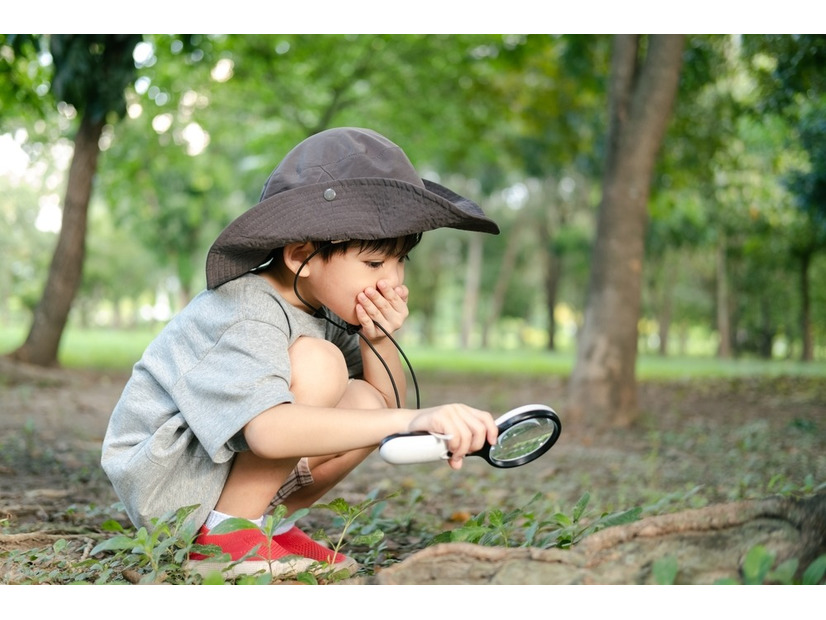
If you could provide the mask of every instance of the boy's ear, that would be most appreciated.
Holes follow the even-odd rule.
[[[315,249],[314,245],[310,242],[294,242],[283,247],[283,259],[286,267],[295,274],[301,269],[299,276],[306,277],[309,273],[309,263],[305,265],[301,268],[302,263],[312,254]]]

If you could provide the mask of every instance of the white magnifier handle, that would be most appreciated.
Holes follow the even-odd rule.
[[[448,457],[447,436],[425,433],[393,436],[387,439],[380,445],[379,454],[386,462],[397,465],[423,463],[447,459]]]

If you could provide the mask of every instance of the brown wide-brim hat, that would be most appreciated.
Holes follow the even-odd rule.
[[[272,250],[294,242],[392,239],[444,227],[499,234],[499,227],[486,216],[477,204],[436,183],[421,179],[400,147],[374,131],[360,128],[335,128],[313,135],[292,149],[269,177],[259,202],[228,225],[218,237],[209,251],[206,264],[207,288],[213,289],[250,271],[264,263]]]

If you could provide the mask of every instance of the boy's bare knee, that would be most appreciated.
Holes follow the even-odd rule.
[[[387,404],[383,397],[375,387],[363,380],[352,380],[348,385],[345,393],[340,402],[340,406],[345,408],[366,409],[371,409],[386,408]]]
[[[348,370],[343,354],[335,344],[322,339],[307,337],[299,337],[289,349],[289,354],[291,365],[291,390],[300,404],[331,407],[336,406],[344,394],[348,384]]]

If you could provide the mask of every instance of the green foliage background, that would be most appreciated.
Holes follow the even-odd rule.
[[[427,234],[409,269],[413,317],[407,339],[441,346],[542,347],[567,347],[581,319],[600,182],[611,38],[599,35],[142,35],[133,53],[134,74],[125,90],[124,119],[106,126],[93,203],[83,287],[70,318],[74,326],[139,326],[170,316],[204,285],[203,266],[206,249],[224,225],[256,202],[263,182],[284,153],[302,138],[329,126],[368,125],[401,144],[424,177],[439,179],[478,200],[501,225],[504,235],[484,239],[479,303],[466,314],[468,236],[451,230]],[[677,107],[662,148],[650,209],[640,350],[715,352],[719,270],[714,253],[725,253],[734,353],[774,357],[801,356],[801,269],[806,263],[815,358],[824,357],[826,216],[822,199],[824,115],[823,37],[779,35],[692,35],[688,39]],[[55,234],[35,225],[46,203],[61,192],[75,119],[71,93],[81,86],[49,52],[47,36],[0,34],[0,129],[6,146],[28,156],[26,176],[9,172],[0,177],[0,241],[6,261],[0,273],[0,320],[7,325],[26,324],[44,279]],[[549,264],[561,274],[549,290]],[[469,319],[478,327],[462,336]]]

